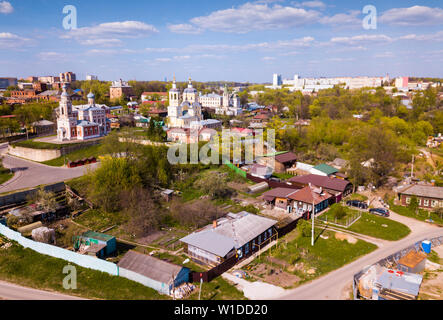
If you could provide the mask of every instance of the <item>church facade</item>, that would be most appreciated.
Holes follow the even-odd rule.
[[[203,120],[202,109],[201,105],[199,101],[199,95],[196,89],[193,87],[191,79],[189,79],[188,87],[182,93],[177,87],[176,82],[174,77],[172,88],[169,92],[169,100],[168,115],[167,120],[169,128],[190,128],[191,123],[197,121],[199,122]]]
[[[108,107],[105,105],[95,105],[95,97],[93,93],[88,94],[88,105],[83,105],[73,106],[65,85],[64,84],[57,114],[57,140],[61,141],[84,140],[98,138],[107,135],[110,130],[110,123],[106,116],[106,111]]]

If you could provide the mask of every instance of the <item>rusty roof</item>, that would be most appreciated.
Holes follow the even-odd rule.
[[[330,189],[336,191],[344,192],[349,184],[351,184],[349,181],[341,179],[311,174],[309,175],[297,176],[290,179],[289,178],[289,182],[297,183],[307,185],[310,183],[315,186],[322,187],[326,189]]]
[[[332,196],[331,194],[323,190],[320,191],[322,192],[317,192],[321,190],[317,190],[319,189],[312,187],[308,186],[304,188],[295,193],[291,194],[290,194],[288,198],[297,201],[310,204],[314,202],[315,205],[321,203],[326,200],[330,199]]]
[[[290,161],[295,161],[297,160],[297,156],[293,153],[292,152],[289,152],[281,154],[275,156],[275,160],[281,163],[292,162]]]
[[[412,250],[411,251],[399,260],[398,263],[399,264],[406,266],[410,268],[414,268],[425,259],[428,258],[426,254],[422,252],[416,252]]]

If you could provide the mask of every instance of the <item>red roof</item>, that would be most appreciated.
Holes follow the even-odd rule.
[[[288,180],[289,182],[302,184],[307,186],[310,182],[313,185],[327,189],[330,189],[336,191],[344,192],[350,183],[349,181],[341,179],[326,177],[328,176],[323,176],[311,174],[309,175],[297,176],[292,178]]]
[[[286,152],[288,153],[280,154],[275,156],[275,160],[281,163],[285,163],[295,161],[297,160],[297,156],[293,153],[291,152]]]
[[[5,116],[0,116],[0,118],[14,118],[17,116],[15,115],[3,115]]]
[[[323,190],[320,193],[320,190],[316,190],[317,188],[306,186],[306,187],[294,193],[290,194],[288,198],[293,200],[311,204],[313,203],[316,205],[323,202],[324,201],[329,199],[333,196],[327,192]]]

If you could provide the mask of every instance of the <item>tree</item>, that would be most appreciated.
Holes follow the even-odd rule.
[[[411,197],[411,200],[408,206],[410,210],[416,213],[417,214],[418,214],[418,210],[419,206],[418,200],[416,196],[412,196],[414,197]]]
[[[45,191],[44,187],[40,187],[34,194],[29,197],[29,200],[36,204],[40,210],[42,210],[46,212],[51,212],[56,210],[57,208],[57,203],[55,194],[52,192]]]

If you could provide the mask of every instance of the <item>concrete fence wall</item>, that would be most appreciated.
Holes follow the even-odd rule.
[[[37,191],[39,189],[35,188],[34,189],[18,192],[1,196],[0,197],[0,207],[7,206],[12,204],[19,203],[27,201],[27,198]],[[58,183],[50,185],[45,186],[44,189],[45,191],[52,192],[56,193],[64,191],[66,188],[64,182],[60,182],[62,183]]]
[[[89,141],[67,145],[60,149],[41,149],[29,148],[18,146],[9,146],[8,153],[14,156],[38,162],[42,162],[52,160],[60,157],[80,149],[95,145],[100,143],[100,140],[92,140],[94,141]]]

